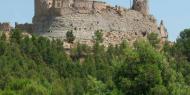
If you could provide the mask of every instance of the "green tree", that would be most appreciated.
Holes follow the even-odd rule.
[[[21,39],[23,38],[22,35],[22,31],[21,31],[17,29],[14,30],[10,33],[12,33],[11,36],[11,41],[13,42],[20,43]]]
[[[153,88],[151,88],[150,95],[168,95],[169,94],[167,88],[165,86],[161,85],[158,85]]]
[[[103,41],[103,35],[102,30],[97,30],[96,32],[95,30],[94,36],[95,37],[93,37],[96,42],[98,43],[102,43]]]
[[[105,91],[106,87],[104,83],[100,81],[99,81],[94,78],[90,76],[88,76],[88,85],[86,94],[83,95],[105,95]]]
[[[67,31],[66,36],[66,41],[69,43],[73,43],[73,42],[75,39],[75,37],[72,30],[71,31]]]
[[[158,47],[160,40],[158,37],[158,34],[153,32],[150,33],[150,35],[149,33],[147,37],[149,41],[152,46],[158,48]]]
[[[1,38],[0,38],[2,41],[6,41],[7,38],[5,33],[2,33]]]
[[[190,42],[189,44],[190,40],[190,29],[185,29],[185,30],[181,32],[179,38],[178,38],[176,43],[177,51],[181,51],[187,58],[190,62]]]

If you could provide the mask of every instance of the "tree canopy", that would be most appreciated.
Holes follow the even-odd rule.
[[[165,44],[163,50],[159,51],[155,46],[156,42],[154,39],[158,39],[154,35],[153,39],[143,40],[136,41],[133,46],[128,45],[128,43],[124,42],[116,46],[111,45],[107,48],[99,44],[102,40],[101,36],[101,32],[97,32],[96,37],[97,43],[92,47],[80,44],[71,50],[69,55],[67,50],[64,49],[62,40],[49,40],[48,38],[36,36],[29,37],[22,35],[22,31],[18,30],[12,30],[9,40],[3,33],[0,38],[0,95],[190,95],[190,49],[190,30],[187,29],[181,32],[180,36],[174,44],[172,45],[168,43]],[[67,39],[73,38],[69,32],[69,38]]]

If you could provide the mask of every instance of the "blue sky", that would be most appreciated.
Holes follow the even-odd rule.
[[[150,6],[151,14],[152,14],[157,18],[158,22],[159,23],[161,19],[164,20],[164,21],[169,33],[169,40],[170,40],[174,41],[177,37],[179,34],[179,32],[186,28],[190,28],[190,8],[189,3],[190,5],[190,0],[149,0],[150,2]],[[1,0],[0,7],[0,22],[9,22],[12,24],[16,23],[14,22],[23,23],[27,22],[31,23],[32,22],[32,18],[34,14],[34,9],[33,0]],[[130,0],[103,0],[110,4],[115,5],[117,4],[118,5],[129,8],[130,4]]]

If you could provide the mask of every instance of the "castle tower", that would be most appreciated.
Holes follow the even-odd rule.
[[[65,0],[54,0],[53,2],[54,6],[53,4],[54,8],[61,8],[63,4],[63,1]]]
[[[49,10],[52,6],[53,0],[35,0],[34,3],[35,12],[35,16],[40,16],[47,15]]]
[[[159,28],[162,40],[166,41],[168,38],[168,33],[163,21],[164,20],[161,20]]]
[[[133,4],[132,9],[140,12],[144,15],[145,15],[145,16],[149,14],[149,11],[148,0],[133,0]]]
[[[39,16],[41,12],[41,7],[40,3],[41,5],[41,0],[34,0],[34,4],[35,12],[35,16]]]

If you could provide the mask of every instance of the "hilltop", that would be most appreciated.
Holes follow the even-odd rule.
[[[125,8],[118,6],[114,7],[106,3],[101,1],[91,0],[35,0],[35,14],[33,18],[33,24],[17,24],[15,27],[24,30],[29,31],[36,34],[54,39],[62,39],[62,40],[66,39],[66,32],[72,31],[76,37],[75,42],[78,42],[90,45],[94,44],[93,38],[95,31],[102,30],[104,40],[103,44],[105,45],[114,44],[112,45],[118,44],[125,40],[129,42],[133,42],[139,38],[146,38],[149,33],[154,32],[158,34],[161,39],[166,40],[168,36],[167,31],[162,20],[160,25],[158,25],[155,17],[149,14],[149,8],[147,0],[133,0],[133,4],[132,8]]]

